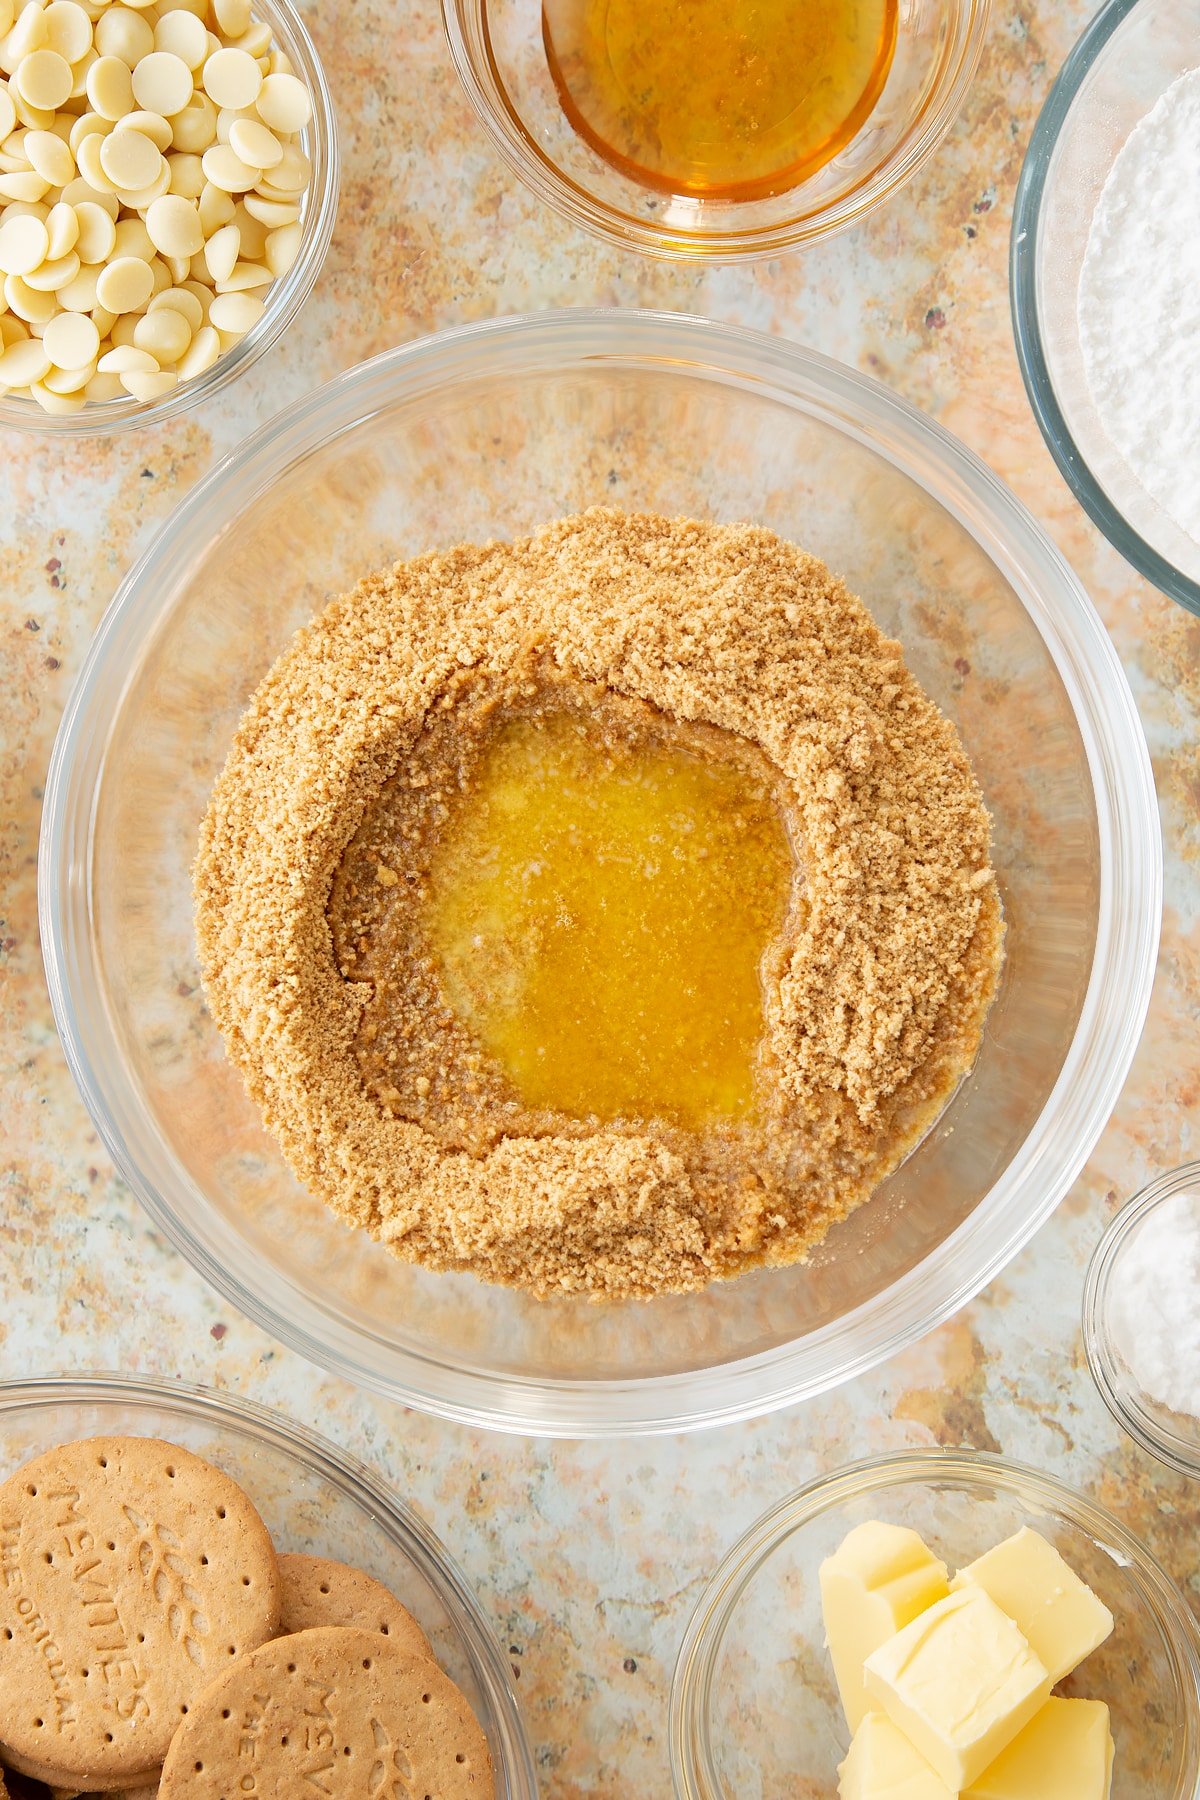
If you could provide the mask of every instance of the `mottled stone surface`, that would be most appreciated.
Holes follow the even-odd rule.
[[[937,159],[900,200],[849,235],[806,254],[752,268],[694,273],[606,250],[539,208],[496,160],[457,88],[433,0],[362,0],[358,6],[307,7],[344,120],[345,181],[338,235],[318,289],[286,344],[203,410],[162,429],[71,448],[7,435],[0,440],[0,612],[4,682],[0,737],[0,1377],[70,1366],[126,1367],[227,1385],[304,1418],[380,1466],[432,1521],[467,1569],[508,1646],[549,1800],[596,1794],[667,1796],[666,1703],[674,1655],[690,1607],[718,1555],[765,1506],[814,1473],[868,1452],[934,1442],[998,1447],[1080,1484],[1124,1516],[1200,1601],[1195,1551],[1200,1491],[1166,1474],[1121,1439],[1087,1377],[1077,1324],[1082,1271],[1107,1216],[1149,1176],[1198,1154],[1192,1123],[1200,1096],[1200,730],[1200,623],[1149,589],[1092,530],[1053,469],[1027,407],[1013,355],[1006,287],[1007,234],[1019,162],[1042,96],[1091,8],[1077,0],[999,0],[988,50],[964,117]],[[770,328],[881,376],[976,448],[1042,517],[1094,596],[1129,671],[1154,756],[1168,856],[1164,941],[1150,1021],[1129,1083],[1096,1153],[1055,1220],[975,1306],[889,1367],[799,1412],[697,1438],[587,1447],[502,1440],[405,1413],[319,1375],[235,1316],[155,1235],[113,1171],[77,1098],[51,1025],[36,933],[35,860],[41,787],[60,710],[95,625],[131,558],[210,463],[280,404],[364,357],[429,330],[495,313],[585,302],[664,305]]]

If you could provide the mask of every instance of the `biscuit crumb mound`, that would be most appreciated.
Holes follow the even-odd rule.
[[[690,1291],[757,1266],[797,1262],[870,1193],[924,1135],[973,1061],[998,980],[1004,934],[986,808],[956,732],[906,669],[901,649],[823,564],[765,529],[594,510],[549,524],[528,539],[427,554],[367,578],[300,630],[250,701],[202,826],[194,874],[198,945],[207,998],[231,1057],[295,1173],[340,1215],[404,1259],[530,1290],[617,1299]],[[752,1118],[696,1131],[659,1119],[579,1119],[522,1106],[446,1002],[435,962],[421,952],[414,895],[442,807],[429,805],[430,771],[453,772],[460,724],[463,781],[486,719],[587,703],[635,706],[687,734],[740,744],[773,773],[798,863],[786,927],[765,958],[759,1102]],[[412,950],[404,982],[382,1002],[371,953],[381,926]]]

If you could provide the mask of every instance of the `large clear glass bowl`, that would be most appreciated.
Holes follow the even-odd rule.
[[[881,386],[787,342],[684,317],[581,310],[462,328],[388,354],[339,379],[269,423],[195,488],[121,587],[94,641],[65,713],[47,781],[40,880],[42,934],[54,1010],[73,1072],[108,1147],[158,1225],[213,1284],[276,1337],[327,1367],[407,1403],[492,1427],[576,1435],[678,1429],[758,1414],[847,1380],[931,1328],[992,1279],[1050,1213],[1080,1170],[1116,1099],[1141,1029],[1156,952],[1162,869],[1153,783],[1136,711],[1112,645],[1071,571],[1013,496],[968,451]],[[823,556],[860,593],[962,733],[995,817],[995,854],[1008,921],[1007,965],[976,1066],[921,1147],[804,1267],[760,1272],[692,1296],[618,1305],[549,1301],[405,1265],[341,1223],[292,1178],[225,1056],[198,989],[189,873],[200,819],[246,699],[294,630],[330,597],[397,556],[527,529],[595,502],[766,524]]]
[[[1180,75],[1200,65],[1200,11],[1192,0],[1110,0],[1096,14],[1066,60],[1038,119],[1022,170],[1015,201],[1011,253],[1011,295],[1017,351],[1028,395],[1046,443],[1071,490],[1099,529],[1138,572],[1194,613],[1200,613],[1200,548],[1148,494],[1108,436],[1092,400],[1080,342],[1078,300],[1080,274],[1095,208],[1113,163],[1134,128]]]
[[[1116,1749],[1111,1800],[1195,1800],[1200,1793],[1200,1635],[1184,1599],[1157,1563],[1117,1519],[1051,1477],[994,1456],[968,1452],[933,1450],[890,1455],[851,1466],[805,1487],[773,1508],[731,1549],[701,1596],[681,1648],[671,1693],[670,1752],[677,1800],[834,1800],[847,1735],[825,1646],[818,1580],[819,1564],[853,1527],[873,1518],[911,1527],[954,1569],[1025,1526],[1047,1538],[1114,1613],[1114,1632],[1066,1684],[1065,1692],[1108,1703]]]
[[[314,1433],[261,1406],[229,1394],[175,1382],[110,1374],[39,1376],[0,1384],[0,1479],[46,1449],[84,1437],[111,1434],[158,1438],[189,1450],[225,1470],[243,1486],[263,1518],[279,1550],[319,1555],[364,1569],[396,1594],[423,1626],[443,1667],[466,1695],[488,1739],[496,1768],[498,1800],[538,1800],[533,1760],[515,1697],[507,1660],[466,1580],[430,1527],[371,1470]]]
[[[823,167],[777,196],[748,200],[699,198],[654,191],[599,155],[568,122],[550,73],[542,35],[542,0],[441,0],[451,52],[462,83],[495,148],[538,198],[578,225],[609,242],[657,257],[724,262],[760,258],[821,240],[858,222],[899,191],[934,154],[963,108],[986,38],[991,0],[900,0],[896,51],[882,94],[857,132]]]

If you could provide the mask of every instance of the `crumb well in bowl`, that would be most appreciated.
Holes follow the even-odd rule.
[[[1046,443],[1074,495],[1106,537],[1141,575],[1192,612],[1200,613],[1200,547],[1149,494],[1107,432],[1090,387],[1080,325],[1080,278],[1096,208],[1115,161],[1133,132],[1182,74],[1200,65],[1194,10],[1173,0],[1109,0],[1092,19],[1061,70],[1036,125],[1023,166],[1014,207],[1011,258],[1011,297],[1017,352],[1029,398]]]
[[[0,1384],[0,1477],[57,1445],[93,1436],[147,1437],[178,1445],[224,1470],[246,1491],[280,1551],[313,1554],[363,1570],[393,1592],[423,1626],[439,1662],[465,1694],[488,1739],[493,1759],[498,1800],[536,1800],[537,1786],[532,1757],[512,1689],[507,1660],[466,1582],[431,1529],[369,1469],[315,1434],[257,1404],[227,1394],[174,1382],[111,1373],[36,1377]]]
[[[826,1647],[817,1569],[853,1527],[874,1519],[914,1529],[953,1570],[1025,1526],[1045,1537],[1114,1615],[1114,1631],[1067,1683],[1067,1691],[1108,1703],[1116,1746],[1112,1800],[1193,1800],[1200,1791],[1200,1635],[1183,1598],[1158,1565],[1119,1521],[1049,1476],[989,1454],[932,1450],[882,1456],[814,1481],[764,1515],[728,1554],[705,1589],[684,1637],[671,1691],[670,1750],[676,1800],[781,1800],[800,1793],[833,1800],[848,1736]]]
[[[443,0],[444,18],[457,71],[495,147],[537,197],[576,223],[611,242],[659,257],[729,261],[763,257],[819,240],[855,223],[905,185],[940,145],[963,105],[985,41],[991,0],[935,0],[899,8],[898,36],[885,86],[859,128],[831,159],[802,181],[762,198],[724,199],[658,190],[601,155],[569,123],[552,76],[543,39],[543,0]]]
[[[76,1076],[107,1141],[151,1213],[197,1267],[271,1331],[318,1361],[413,1404],[502,1428],[573,1434],[674,1429],[759,1413],[847,1379],[943,1318],[1003,1266],[1063,1195],[1108,1116],[1141,1028],[1157,939],[1160,856],[1149,767],[1131,699],[1112,649],[1071,573],[1009,493],[952,440],[873,382],[777,339],[668,316],[579,311],[465,328],[393,353],[339,380],[268,426],[195,491],[119,594],[96,640],[62,728],[48,785],[41,879],[43,938],[57,1019]],[[292,631],[358,578],[402,555],[520,533],[600,499],[611,506],[766,525],[825,559],[904,648],[915,676],[956,725],[995,819],[994,857],[1009,931],[1005,972],[976,1066],[920,1148],[808,1263],[645,1304],[550,1302],[400,1265],[299,1187],[261,1127],[202,1004],[194,950],[190,871],[199,824],[245,702]],[[1101,1004],[1115,981],[1129,1001],[1120,1011]]]

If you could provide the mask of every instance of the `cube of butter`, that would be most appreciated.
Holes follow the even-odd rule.
[[[855,1733],[848,1755],[840,1767],[838,1793],[841,1800],[956,1800],[951,1791],[886,1715],[872,1711],[864,1717]]]
[[[870,1706],[863,1684],[862,1668],[867,1656],[930,1605],[949,1594],[946,1565],[931,1554],[915,1530],[872,1520],[853,1529],[820,1568],[820,1583],[826,1638],[848,1727],[853,1735]]]
[[[863,1671],[867,1692],[907,1736],[953,1793],[958,1793],[981,1775],[1048,1699],[1052,1684],[1049,1674],[1014,1623],[980,1587],[968,1584],[929,1608],[868,1657]]]
[[[964,1800],[1059,1800],[1109,1800],[1114,1752],[1107,1705],[1098,1701],[1052,1697],[976,1782],[965,1791]]]
[[[951,1585],[956,1591],[970,1583],[982,1589],[1015,1623],[1057,1684],[1107,1638],[1113,1628],[1113,1615],[1046,1540],[1026,1526],[957,1573]]]

